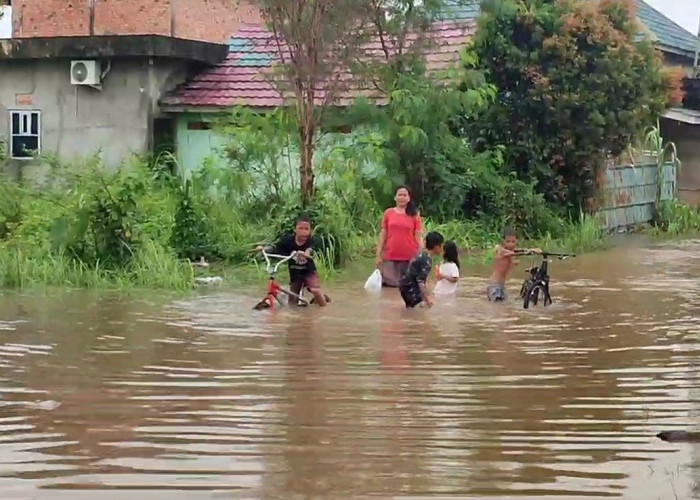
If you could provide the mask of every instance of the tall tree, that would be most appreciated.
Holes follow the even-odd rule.
[[[545,194],[550,201],[566,205],[571,211],[578,211],[594,198],[598,170],[606,154],[618,155],[658,114],[666,105],[669,82],[662,68],[661,60],[649,40],[638,40],[639,31],[630,0],[604,0],[599,3],[576,0],[485,0],[473,45],[473,53],[478,61],[477,66],[498,90],[496,102],[472,124],[471,138],[477,137],[487,144],[503,144],[506,148],[506,165],[523,179],[535,181],[539,192]]]
[[[367,29],[368,0],[254,0],[275,39],[277,53],[281,63],[274,80],[282,96],[291,96],[297,119],[301,158],[299,169],[302,203],[307,206],[314,193],[314,176],[313,167],[314,141],[325,109],[336,101],[339,94],[351,84],[348,72],[350,62],[354,60],[368,36]]]
[[[458,13],[464,5],[478,2],[478,0],[369,0],[371,9],[368,13],[373,37],[371,46],[353,66],[355,74],[362,76],[387,104],[379,109],[355,107],[353,119],[357,119],[365,111],[371,111],[359,119],[365,123],[380,124],[388,139],[385,151],[386,165],[411,187],[414,197],[426,208],[434,208],[430,197],[435,188],[449,178],[459,177],[460,166],[433,157],[433,152],[445,146],[453,138],[450,129],[454,117],[475,106],[466,102],[475,96],[452,92],[455,88],[452,68],[446,67],[439,70],[429,67],[428,54],[436,52],[445,41],[440,35],[443,29],[461,30],[466,41],[468,28],[466,23],[460,23]],[[484,85],[478,85],[479,100],[483,97]]]

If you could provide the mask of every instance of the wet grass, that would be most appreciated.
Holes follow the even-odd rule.
[[[18,245],[6,246],[0,254],[0,283],[3,287],[23,289],[49,286],[60,286],[68,288],[107,289],[125,290],[130,289],[161,289],[177,291],[184,291],[192,288],[193,278],[193,271],[189,263],[177,260],[174,256],[167,254],[155,244],[147,244],[134,254],[134,259],[125,267],[117,270],[106,268],[98,263],[91,266],[60,253],[56,254],[38,249],[26,249]]]
[[[661,202],[658,207],[656,221],[649,231],[653,236],[663,238],[669,238],[690,237],[700,235],[700,207],[694,207],[683,203],[677,200]]]
[[[20,246],[5,246],[5,251],[0,253],[0,286],[23,289],[45,286],[63,286],[71,288],[138,290],[143,289],[166,290],[182,292],[194,289],[194,277],[221,276],[226,289],[253,286],[263,288],[267,278],[264,263],[252,256],[237,264],[215,263],[204,269],[192,266],[188,261],[179,260],[161,246],[148,242],[139,249],[126,267],[118,270],[104,268],[99,264],[90,266],[62,254],[54,254],[47,250],[37,249],[28,250]],[[426,230],[439,230],[447,239],[454,239],[460,249],[464,264],[470,266],[484,265],[491,261],[493,247],[500,242],[500,235],[474,221],[453,221],[443,224],[436,224],[426,220]],[[569,223],[560,235],[548,235],[536,241],[521,240],[520,247],[538,247],[551,251],[581,253],[605,248],[609,242],[593,218],[585,216],[578,222]],[[350,282],[360,279],[371,270],[377,235],[356,236],[347,246],[352,249],[350,258],[339,268],[323,253],[315,258],[322,283]],[[285,266],[279,270],[279,279],[285,282],[287,270]]]
[[[604,249],[611,246],[611,241],[609,237],[602,228],[602,226],[595,216],[585,214],[581,214],[578,221],[567,223],[560,235],[548,235],[543,238],[528,242],[530,247],[538,247],[544,250],[555,252],[581,254]]]
[[[125,268],[114,270],[100,265],[90,266],[62,254],[56,254],[47,249],[21,245],[4,245],[0,257],[0,287],[24,289],[51,286],[115,290],[165,290],[185,293],[195,288],[194,277],[219,276],[223,278],[223,287],[227,289],[246,287],[264,288],[267,278],[263,262],[251,256],[235,264],[212,262],[208,268],[202,269],[180,259],[161,245],[145,241]],[[535,239],[520,238],[519,246],[523,248],[537,247],[548,251],[580,254],[606,249],[614,244],[594,216],[582,214],[579,219],[564,224],[560,232]],[[501,241],[500,228],[489,228],[477,221],[459,220],[438,224],[426,218],[424,230],[439,230],[446,238],[456,240],[464,266],[474,267],[491,263],[494,248]],[[316,262],[322,283],[331,284],[363,280],[372,268],[377,234],[354,235],[352,241],[344,242],[344,247],[349,249],[349,256],[340,268],[323,255],[317,256]],[[700,211],[680,204],[670,204],[663,209],[663,219],[650,231],[659,236],[678,238],[700,233]],[[286,266],[279,270],[279,280],[283,282],[287,279]]]
[[[578,220],[565,223],[558,234],[549,233],[537,239],[521,238],[517,246],[523,248],[539,248],[550,252],[573,253],[578,254],[605,249],[611,246],[611,241],[596,218],[586,214],[581,214]],[[493,257],[493,248],[502,241],[502,236],[496,230],[488,229],[474,221],[454,221],[447,224],[433,225],[426,224],[426,230],[438,230],[448,239],[453,239],[456,243],[465,262],[469,264],[484,264],[490,262]]]

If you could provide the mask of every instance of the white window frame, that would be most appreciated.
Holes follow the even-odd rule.
[[[10,155],[11,159],[19,161],[28,161],[35,158],[32,156],[16,156],[14,149],[14,137],[37,137],[37,147],[36,154],[41,154],[41,111],[32,109],[22,110],[9,110],[9,117],[10,121],[9,125],[10,135]],[[19,120],[20,132],[16,134],[13,128],[14,116],[19,115]],[[31,133],[32,118],[36,115],[37,125],[37,134]]]
[[[0,40],[12,39],[13,31],[13,26],[12,5],[0,5],[0,14],[3,14],[0,18]]]

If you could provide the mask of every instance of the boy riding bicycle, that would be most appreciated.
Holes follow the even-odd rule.
[[[284,236],[275,244],[273,252],[280,255],[288,255],[297,252],[294,258],[289,260],[288,265],[290,280],[290,288],[293,293],[299,295],[305,286],[314,297],[314,302],[322,307],[327,305],[327,299],[320,287],[320,281],[312,255],[312,249],[316,243],[312,235],[312,228],[310,219],[304,215],[300,215],[295,222],[294,235]],[[297,302],[297,298],[289,296],[289,304],[294,306]],[[255,251],[262,251],[265,247],[259,246]]]

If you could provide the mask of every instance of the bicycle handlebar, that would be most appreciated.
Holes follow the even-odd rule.
[[[277,254],[267,253],[264,248],[261,252],[266,262],[267,268],[268,273],[276,273],[280,266],[293,258],[297,255],[298,251],[293,251],[290,255],[286,256]],[[273,266],[269,258],[278,259],[278,262]]]
[[[576,255],[567,253],[543,252],[539,253],[527,250],[525,251],[515,251],[516,255],[521,256],[541,255],[543,258],[554,257],[562,260],[568,258],[576,257]]]

